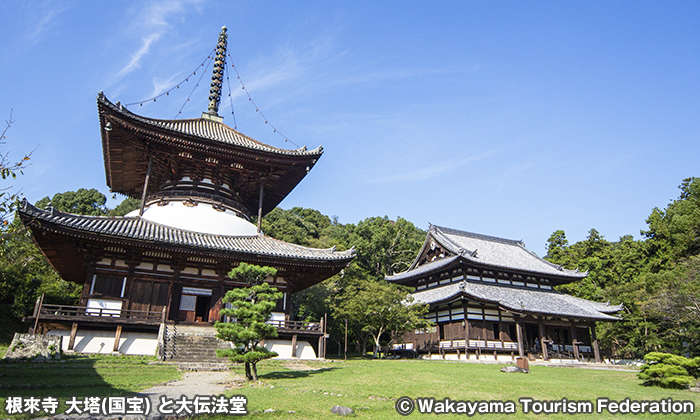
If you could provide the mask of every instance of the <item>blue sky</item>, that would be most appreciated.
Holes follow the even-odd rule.
[[[700,175],[700,2],[633,2],[305,1],[29,1],[3,2],[0,21],[0,117],[6,119],[12,109],[15,122],[2,149],[16,156],[35,148],[31,166],[14,184],[33,202],[47,195],[82,188],[95,188],[107,194],[95,98],[100,90],[113,102],[129,103],[147,99],[175,85],[197,67],[214,47],[221,25],[229,28],[229,52],[249,92],[269,121],[294,143],[326,149],[320,161],[280,207],[307,206],[351,224],[372,216],[404,217],[425,230],[429,223],[485,234],[524,240],[529,249],[543,256],[547,239],[555,229],[564,229],[571,243],[585,238],[589,229],[596,228],[610,241],[628,233],[637,237],[653,207],[666,207],[683,178]],[[255,111],[233,76],[230,80],[238,130],[273,146],[291,148]],[[149,117],[173,119],[197,83],[193,77],[170,95],[130,110]],[[206,74],[181,113],[186,118],[198,117],[205,108],[210,74]],[[233,127],[230,102],[225,98],[220,112]]]

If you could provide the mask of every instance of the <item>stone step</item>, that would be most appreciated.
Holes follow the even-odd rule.
[[[227,363],[218,363],[196,362],[177,362],[178,368],[184,371],[226,371],[230,369],[230,365]]]

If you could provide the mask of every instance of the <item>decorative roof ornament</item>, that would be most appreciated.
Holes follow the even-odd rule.
[[[226,62],[227,42],[228,35],[226,26],[223,26],[219,35],[216,51],[215,61],[212,73],[212,79],[210,91],[208,110],[202,114],[202,118],[208,118],[220,121],[224,119],[218,115],[218,109],[222,94],[222,87]]]

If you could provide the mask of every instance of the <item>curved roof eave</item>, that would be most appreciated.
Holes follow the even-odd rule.
[[[587,300],[552,291],[538,291],[498,285],[473,283],[471,282],[463,281],[461,282],[413,293],[414,301],[431,304],[437,304],[453,300],[460,296],[468,297],[476,300],[498,304],[502,308],[517,313],[527,313],[606,321],[615,321],[621,318],[608,315],[606,312],[616,312],[617,306],[609,306],[606,311],[601,311],[606,304]]]
[[[127,119],[161,130],[172,133],[175,137],[184,135],[198,139],[203,142],[215,142],[221,145],[229,145],[239,147],[253,151],[270,153],[276,155],[292,157],[296,156],[305,158],[318,157],[323,154],[323,147],[319,146],[313,149],[308,149],[304,146],[297,149],[283,149],[268,145],[252,138],[234,129],[223,123],[203,118],[172,120],[157,119],[141,116],[130,111],[122,105],[113,103],[107,99],[102,91],[98,95],[98,107],[105,107]],[[101,118],[101,125],[104,123]]]
[[[355,257],[355,250],[337,251],[333,248],[325,249],[309,248],[275,239],[264,235],[250,236],[235,236],[217,235],[183,230],[163,225],[137,217],[81,216],[52,209],[47,211],[38,209],[25,200],[24,204],[18,211],[24,220],[37,220],[56,225],[64,230],[102,239],[110,238],[122,241],[140,241],[167,246],[187,247],[214,252],[230,252],[275,258],[301,260],[309,262],[348,262]],[[41,222],[41,229],[48,229]]]

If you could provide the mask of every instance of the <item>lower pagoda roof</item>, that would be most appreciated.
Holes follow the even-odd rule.
[[[41,210],[26,202],[17,212],[22,221],[32,232],[34,240],[50,263],[65,280],[81,284],[85,281],[89,262],[94,256],[115,247],[132,256],[164,251],[171,263],[192,257],[201,257],[215,260],[217,265],[230,268],[241,262],[287,269],[285,277],[291,293],[307,288],[336,274],[348,265],[355,255],[355,250],[337,251],[333,248],[325,249],[310,248],[278,240],[262,234],[251,236],[218,235],[196,232],[163,225],[137,217],[114,217],[77,215],[63,212],[53,209]]]
[[[40,210],[26,201],[19,211],[20,217],[27,226],[37,225],[44,230],[59,229],[64,232],[79,235],[97,236],[103,239],[115,239],[135,241],[144,241],[158,244],[221,252],[229,252],[294,260],[336,262],[349,262],[355,255],[354,249],[336,252],[335,248],[323,249],[310,248],[285,242],[262,234],[255,236],[228,236],[194,232],[163,225],[138,217],[115,217],[78,215],[59,211],[52,208],[48,210]]]
[[[465,281],[418,292],[411,295],[416,303],[436,304],[449,302],[459,298],[470,298],[484,302],[495,303],[504,309],[517,314],[529,314],[546,315],[605,321],[615,321],[620,319],[609,314],[621,311],[623,305],[613,305],[590,301],[554,291],[535,290],[523,287],[499,285]]]

